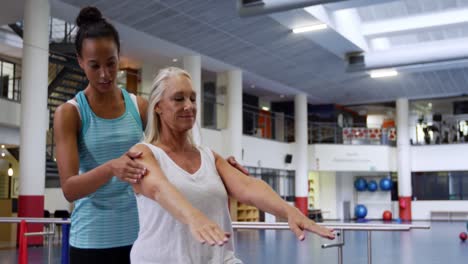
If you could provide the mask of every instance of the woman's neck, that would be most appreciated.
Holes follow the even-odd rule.
[[[188,139],[187,132],[178,133],[174,132],[165,132],[161,131],[159,138],[156,142],[152,143],[155,145],[160,146],[174,152],[184,152],[193,149],[193,146]]]
[[[120,95],[120,92],[118,88],[113,89],[103,93],[94,88],[89,85],[88,86],[84,92],[88,100],[100,105],[103,104],[108,105],[111,103],[116,102],[116,99],[118,99]]]

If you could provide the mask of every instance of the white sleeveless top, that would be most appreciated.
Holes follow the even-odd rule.
[[[228,207],[227,193],[223,183],[216,169],[214,155],[208,147],[198,147],[201,157],[201,166],[194,174],[190,174],[177,165],[163,150],[151,144],[141,143],[147,146],[153,153],[166,177],[191,204],[202,212],[211,220],[217,223],[223,230],[232,234],[228,243],[221,247],[216,245],[202,244],[193,237],[187,225],[181,223],[155,201],[139,194],[136,195],[139,217],[140,230],[137,239],[133,245],[131,252],[131,263],[139,264],[242,264],[242,262],[234,256],[233,233]]]

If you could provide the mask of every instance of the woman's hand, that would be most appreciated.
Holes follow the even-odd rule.
[[[335,235],[332,229],[329,229],[316,224],[316,223],[305,216],[296,208],[291,208],[288,213],[288,223],[291,231],[295,233],[297,237],[301,241],[305,239],[305,235],[304,230],[312,232],[322,237],[330,239],[334,239]]]
[[[121,180],[131,183],[138,183],[140,180],[147,172],[146,168],[142,165],[132,160],[141,157],[142,152],[127,152],[119,158],[110,161],[110,168],[113,175],[117,177]]]
[[[248,170],[241,165],[237,162],[234,156],[230,156],[226,159],[229,164],[238,170],[246,175],[250,175],[249,174]]]
[[[206,242],[212,246],[216,245],[223,246],[228,240],[231,234],[222,230],[219,225],[207,218],[206,216],[199,212],[197,212],[190,220],[188,224],[193,237],[203,244]]]

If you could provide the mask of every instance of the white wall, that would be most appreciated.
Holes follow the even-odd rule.
[[[6,144],[19,146],[20,142],[20,132],[18,127],[10,127],[4,126],[0,124],[0,144]]]
[[[412,146],[410,149],[411,153],[412,165],[411,167],[412,171],[468,171],[468,163],[466,159],[468,151],[468,144],[449,144],[451,145],[419,146]]]
[[[431,216],[430,213],[432,211],[459,211],[468,212],[468,201],[412,201],[412,218],[415,220],[429,220]],[[467,219],[465,214],[465,220]]]
[[[309,169],[319,171],[380,171],[385,172],[392,171],[396,171],[396,148],[387,146],[373,145],[346,145],[318,144],[309,146]]]
[[[45,191],[44,200],[45,198],[44,205],[44,209],[49,211],[52,215],[55,210],[67,210],[71,213],[71,204],[66,200],[64,196],[61,188],[46,188]]]
[[[336,176],[336,172],[320,172],[319,180],[320,194],[319,200],[320,208],[324,213],[323,214],[324,219],[338,219],[337,210],[337,199]]]
[[[243,164],[247,166],[251,166],[267,168],[295,170],[295,161],[297,158],[295,157],[294,144],[291,144],[253,137],[244,135],[242,139],[243,153]],[[285,158],[286,154],[292,154],[293,158],[291,164],[285,164]]]
[[[220,155],[226,158],[228,156],[225,152],[224,146],[223,143],[223,135],[222,131],[211,129],[201,128],[201,144],[208,147]]]
[[[242,139],[243,153],[243,160],[241,161],[244,166],[261,167],[266,168],[295,170],[294,144],[285,143],[276,141],[248,136],[243,135]],[[231,155],[227,153],[225,149],[225,143],[227,139],[225,135],[224,131],[202,128],[201,130],[202,144],[210,148],[225,158]],[[285,158],[286,154],[292,154],[293,156],[291,164],[285,164]]]
[[[346,201],[350,201],[351,205],[350,206],[350,218],[354,217],[354,205],[355,205],[354,201],[353,180],[353,173],[337,172],[336,175],[336,192],[337,196],[336,201],[337,218],[344,219],[343,210],[343,203]]]
[[[0,125],[4,125],[10,127],[18,128],[20,125],[20,105],[19,103],[3,99],[0,99]]]
[[[368,114],[366,123],[368,128],[381,128],[384,121],[386,117],[386,115],[369,115]]]

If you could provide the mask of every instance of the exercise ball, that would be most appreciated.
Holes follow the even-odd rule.
[[[367,183],[365,179],[361,178],[357,178],[359,179],[356,179],[354,183],[354,187],[355,187],[357,191],[365,191],[367,187]]]
[[[463,242],[467,240],[467,233],[465,232],[461,232],[459,235],[460,240],[463,241]]]
[[[380,180],[380,186],[381,190],[386,191],[390,191],[392,188],[392,183],[391,179],[387,178],[384,178]]]
[[[372,181],[369,181],[367,185],[367,189],[371,192],[375,192],[377,190],[378,186],[376,181],[374,180],[370,180]]]
[[[383,221],[391,221],[392,219],[392,213],[390,211],[386,210],[385,212],[384,210],[382,217]]]
[[[357,206],[356,204],[355,210],[355,214],[356,218],[360,219],[364,219],[366,217],[367,213],[367,209],[364,205],[360,204],[358,204]]]

